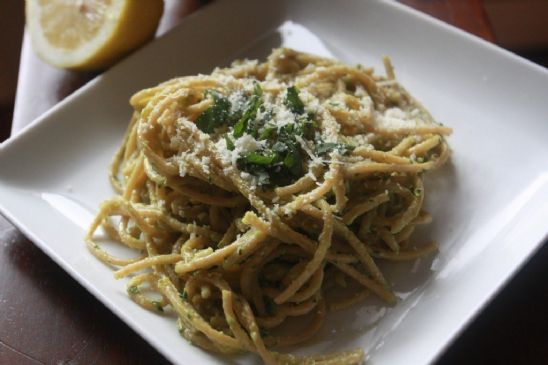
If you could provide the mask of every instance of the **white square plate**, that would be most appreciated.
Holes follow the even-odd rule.
[[[173,319],[145,311],[126,298],[124,281],[114,281],[111,270],[97,261],[85,248],[82,237],[100,202],[113,194],[107,178],[107,168],[130,117],[129,97],[136,91],[176,76],[210,72],[215,65],[227,65],[234,57],[265,57],[273,47],[284,45],[311,52],[332,55],[347,62],[379,66],[382,55],[391,55],[399,80],[430,109],[436,118],[456,131],[449,139],[454,152],[451,163],[428,178],[427,206],[435,221],[419,235],[434,238],[442,245],[437,259],[387,268],[401,301],[395,308],[384,308],[373,303],[329,316],[325,329],[302,352],[342,350],[359,346],[366,350],[370,364],[422,364],[432,362],[496,291],[542,243],[548,231],[548,72],[503,50],[393,2],[351,0],[340,2],[330,0],[244,1],[218,1],[186,19],[178,28],[131,56],[68,98],[29,126],[24,132],[0,146],[0,211],[79,282],[174,363],[225,363],[228,359],[212,355],[190,345],[179,337]],[[246,362],[252,358],[244,357],[229,361]]]

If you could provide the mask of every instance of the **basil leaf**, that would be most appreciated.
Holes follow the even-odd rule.
[[[234,144],[234,138],[239,138],[245,134],[249,134],[256,139],[264,141],[264,147],[259,151],[252,152],[241,156],[237,159],[238,168],[254,176],[261,187],[283,186],[292,183],[303,174],[304,152],[300,143],[299,137],[309,140],[313,140],[317,133],[320,141],[317,125],[314,121],[314,114],[305,112],[304,104],[298,95],[298,90],[294,87],[288,88],[286,98],[284,102],[287,107],[293,114],[293,120],[280,128],[272,121],[274,114],[273,110],[267,110],[262,102],[263,91],[257,82],[252,96],[248,100],[242,110],[241,117],[234,126],[232,134],[227,140],[227,148],[232,147],[228,140]],[[262,117],[257,118],[259,109]]]
[[[283,161],[284,166],[286,166],[293,176],[299,176],[302,172],[302,159],[299,153],[296,149],[291,149],[289,153],[286,156]]]
[[[229,135],[225,135],[224,137],[226,142],[227,149],[231,151],[233,151],[235,148],[234,142],[232,140]]]
[[[247,129],[248,123],[256,117],[258,110],[262,103],[261,97],[263,93],[261,86],[256,82],[254,89],[254,93],[252,97],[248,101],[246,109],[240,119],[234,127],[233,133],[234,137],[238,138],[242,136]]]
[[[258,82],[256,82],[254,86],[254,95],[259,96],[259,97],[263,95],[263,91],[262,88]]]
[[[301,136],[308,140],[310,140],[314,139],[315,134],[317,127],[317,126],[313,119],[311,119],[309,115],[305,116],[303,115],[298,118],[299,126],[298,124],[298,129],[297,133]]]
[[[267,155],[262,155],[256,152],[252,152],[247,154],[246,154],[244,158],[247,163],[258,165],[267,166],[271,165],[273,163],[277,156],[275,154]]]
[[[335,150],[336,150],[343,155],[347,155],[354,150],[355,147],[347,144],[339,143],[325,142],[321,142],[316,144],[315,153],[319,156],[327,154]]]
[[[287,88],[286,103],[287,107],[294,113],[299,114],[303,114],[304,112],[304,104],[300,98],[299,97],[298,93],[298,89],[294,86]]]
[[[269,170],[269,166],[262,165],[256,164],[249,162],[245,157],[237,159],[237,165],[240,170],[245,171],[254,176],[257,180],[257,184],[262,187],[271,185],[271,182]]]
[[[270,139],[274,134],[278,127],[270,125],[266,125],[261,132],[259,136],[260,141],[261,140]]]
[[[328,153],[332,151],[336,148],[337,144],[335,143],[330,143],[320,142],[322,143],[317,144],[315,148],[315,151],[316,155],[323,155]]]
[[[247,126],[247,118],[243,117],[236,123],[235,127],[234,125],[233,135],[236,139],[237,138],[241,137],[244,133]]]
[[[200,114],[196,120],[196,125],[202,132],[207,133],[213,133],[215,129],[221,126],[226,123],[229,118],[230,110],[231,105],[229,101],[218,92],[214,90],[208,90],[203,94],[207,95],[211,95],[214,100],[214,104],[210,107]]]

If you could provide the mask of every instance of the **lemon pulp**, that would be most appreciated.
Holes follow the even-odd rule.
[[[26,7],[27,24],[34,48],[38,55],[47,62],[55,66],[72,69],[100,69],[108,66],[129,52],[153,37],[163,10],[163,0],[26,0]]]

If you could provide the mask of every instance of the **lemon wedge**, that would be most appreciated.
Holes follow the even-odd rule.
[[[26,0],[26,12],[27,26],[34,49],[41,58],[52,65],[63,68],[81,70],[95,70],[107,67],[134,49],[153,37],[163,11],[163,0]]]

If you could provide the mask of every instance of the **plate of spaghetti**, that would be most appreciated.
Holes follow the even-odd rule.
[[[119,195],[104,202],[85,239],[90,251],[104,263],[118,267],[115,277],[131,276],[127,290],[133,301],[151,311],[174,310],[181,336],[206,350],[230,354],[245,351],[256,352],[267,364],[312,363],[358,364],[364,359],[362,350],[308,357],[283,354],[269,348],[294,346],[312,338],[323,324],[327,312],[355,305],[373,294],[391,306],[398,300],[375,260],[412,261],[436,251],[437,245],[431,242],[416,246],[409,242],[416,226],[430,222],[431,216],[422,209],[424,193],[423,173],[441,166],[450,156],[445,138],[452,130],[435,122],[428,112],[397,82],[389,58],[385,58],[386,76],[375,75],[372,69],[348,66],[340,62],[284,48],[274,50],[265,62],[250,60],[235,61],[230,68],[215,69],[212,74],[177,78],[138,92],[130,100],[135,112],[111,168],[111,183]],[[111,238],[141,253],[137,258],[123,259],[111,255],[94,240],[94,233],[101,226]],[[295,335],[278,330],[292,318],[309,316],[309,323]]]
[[[73,277],[173,363],[362,364],[424,364],[433,362],[472,318],[545,239],[548,212],[547,127],[541,116],[548,115],[546,103],[548,79],[546,71],[473,37],[393,3],[381,1],[301,1],[259,2],[243,0],[215,2],[79,90],[0,148],[0,210]],[[345,24],[333,23],[333,13],[344,15]]]

